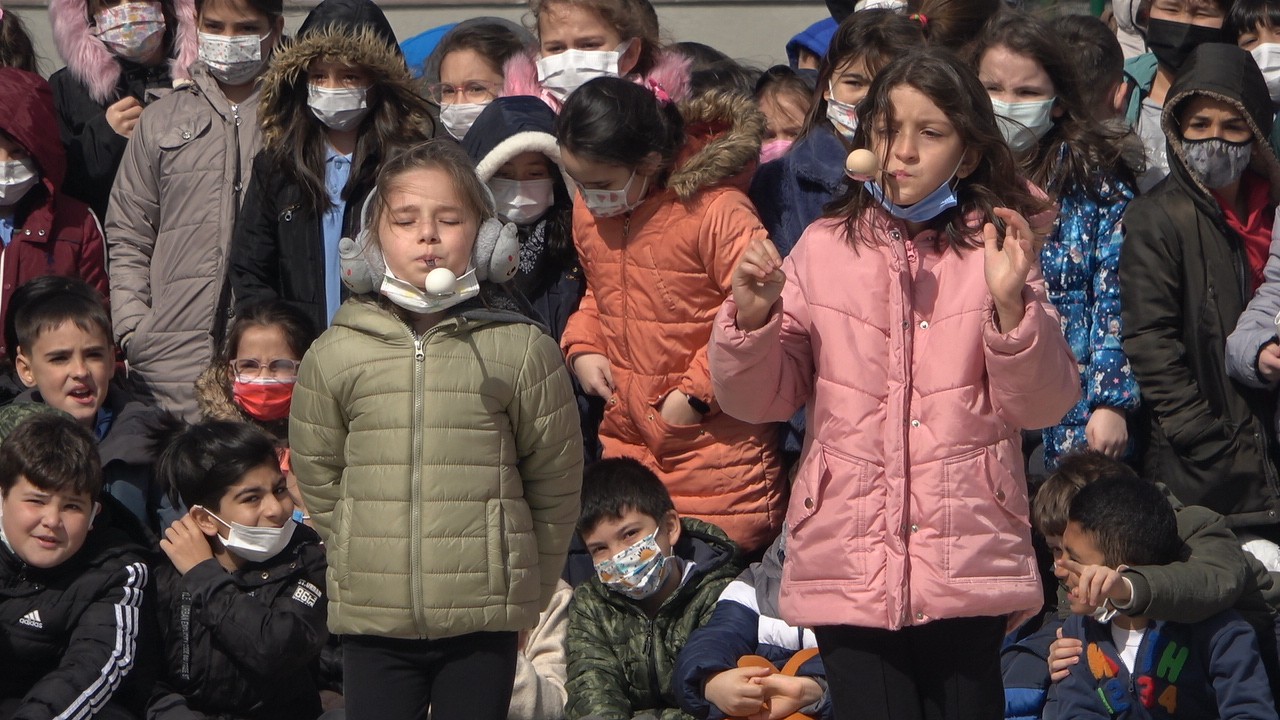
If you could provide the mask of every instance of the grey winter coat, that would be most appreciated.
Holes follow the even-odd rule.
[[[1233,378],[1251,387],[1261,389],[1271,389],[1271,385],[1258,375],[1257,361],[1263,347],[1277,340],[1277,324],[1280,320],[1280,222],[1273,224],[1271,248],[1265,270],[1264,284],[1259,288],[1238,320],[1235,329],[1227,339],[1226,361],[1228,374]],[[1280,413],[1277,413],[1277,425],[1280,430]],[[1280,210],[1277,210],[1277,221],[1280,221]]]
[[[193,383],[209,363],[230,305],[225,281],[227,252],[254,157],[262,147],[257,118],[258,92],[239,105],[231,105],[201,63],[192,66],[193,83],[146,107],[132,136],[113,187],[106,225],[114,330],[128,361],[135,393],[192,421],[199,420]]]

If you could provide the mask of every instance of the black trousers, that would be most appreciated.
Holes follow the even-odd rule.
[[[999,720],[1003,717],[1004,701],[999,656],[1005,628],[1004,617],[983,617],[940,620],[895,631],[847,626],[829,626],[814,628],[825,669],[835,713],[838,720]]]
[[[352,635],[343,636],[344,693],[346,716],[349,720],[422,720],[430,707],[432,720],[506,720],[514,683],[517,655],[517,634],[513,632],[477,633],[437,640],[411,640]]]

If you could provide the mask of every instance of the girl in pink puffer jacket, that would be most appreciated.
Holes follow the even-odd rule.
[[[872,148],[881,168],[849,188],[837,213],[811,224],[784,263],[768,240],[752,242],[733,277],[733,293],[717,317],[709,352],[714,390],[725,412],[748,422],[782,421],[805,405],[809,433],[787,511],[788,548],[780,600],[783,619],[795,626],[815,627],[839,718],[1000,718],[1003,706],[998,654],[1007,621],[1039,609],[1041,593],[1031,545],[1019,430],[1055,424],[1079,395],[1076,366],[1045,293],[1037,258],[1053,208],[1018,176],[981,83],[951,53],[934,48],[910,51],[883,68],[860,107],[863,118],[853,144]]]

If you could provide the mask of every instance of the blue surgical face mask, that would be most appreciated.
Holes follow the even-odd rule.
[[[874,180],[865,183],[866,190],[894,217],[910,223],[924,223],[932,220],[947,210],[957,206],[958,202],[951,182],[963,161],[963,156],[960,162],[946,180],[938,188],[916,203],[904,207],[893,202],[880,184]]]

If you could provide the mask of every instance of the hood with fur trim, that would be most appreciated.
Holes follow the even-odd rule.
[[[307,68],[314,60],[325,59],[360,67],[369,72],[382,102],[393,102],[399,106],[406,125],[416,124],[424,128],[429,138],[434,127],[428,102],[417,93],[398,45],[388,44],[386,36],[375,27],[365,26],[352,27],[335,21],[323,26],[314,26],[277,48],[270,69],[263,75],[262,96],[259,113],[265,149],[273,151],[289,141],[285,136],[289,120],[295,112],[310,112],[307,102]]]
[[[657,84],[673,101],[682,102],[690,97],[690,78],[692,61],[681,53],[664,50],[658,53],[653,68],[645,76],[627,75],[629,79],[641,84]],[[537,49],[513,56],[504,66],[504,84],[502,96],[519,96],[524,95],[538,97],[558,113],[562,105],[538,80],[537,65]]]
[[[715,185],[728,183],[745,191],[758,164],[760,150],[766,127],[766,121],[753,98],[729,91],[713,90],[678,105],[684,124],[686,140],[665,183],[681,200],[687,200],[700,190]]]
[[[115,93],[122,71],[119,59],[94,35],[86,0],[49,0],[49,14],[56,46],[69,71],[96,102],[105,105],[116,100]],[[197,22],[194,0],[158,0],[165,9],[169,40],[169,70],[175,86],[190,80],[189,66],[198,59]]]
[[[527,96],[498,97],[484,109],[468,132],[462,144],[475,165],[478,177],[487,183],[506,162],[525,152],[538,152],[548,157],[558,168],[567,189],[573,188],[573,181],[564,171],[554,132],[555,114],[539,99]]]
[[[1211,216],[1217,215],[1217,203],[1199,176],[1189,168],[1183,139],[1179,126],[1179,115],[1194,95],[1212,97],[1237,107],[1252,131],[1254,149],[1249,168],[1270,181],[1272,201],[1280,201],[1280,162],[1268,139],[1272,131],[1273,114],[1266,82],[1250,53],[1234,45],[1208,42],[1196,48],[1184,64],[1166,97],[1161,122],[1167,140],[1171,178],[1186,187],[1198,190],[1191,195]]]

